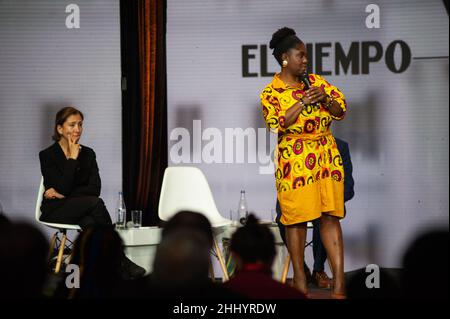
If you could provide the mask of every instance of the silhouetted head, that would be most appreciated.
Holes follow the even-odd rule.
[[[448,253],[449,247],[449,234],[448,229],[432,231],[419,236],[409,247],[406,252],[403,259],[403,271],[402,284],[404,291],[406,297],[419,298],[448,298],[449,294],[449,277],[448,273],[449,265],[449,257]]]
[[[159,245],[155,256],[152,276],[154,281],[158,286],[170,289],[176,289],[176,287],[185,287],[194,286],[203,283],[208,279],[208,275],[210,256],[210,245],[209,238],[201,231],[193,229],[180,228],[173,230],[165,235],[162,239]]]
[[[75,290],[77,295],[95,297],[97,293],[101,295],[105,293],[105,290],[121,278],[121,262],[123,258],[123,242],[119,235],[112,226],[97,226],[88,228],[82,231],[75,242],[71,263],[78,265],[80,269],[80,288]]]
[[[238,256],[243,264],[261,262],[270,266],[271,266],[276,253],[274,237],[270,230],[267,226],[259,224],[258,219],[252,214],[250,214],[245,225],[237,230],[232,237],[230,247],[231,251]]]
[[[195,212],[189,211],[181,211],[172,217],[168,222],[164,224],[162,232],[162,237],[164,237],[176,230],[183,229],[189,229],[198,231],[204,234],[208,239],[210,245],[212,245],[213,239],[213,233],[212,229],[211,224],[207,218],[203,215]]]
[[[0,214],[0,233],[7,230],[8,228],[12,227],[12,223],[11,222],[7,217],[7,216],[1,213]]]
[[[18,222],[4,227],[0,233],[0,272],[1,276],[0,293],[0,297],[15,298],[29,298],[42,297],[42,290],[47,277],[48,269],[47,259],[49,247],[47,240],[41,232],[34,226],[27,223]]]

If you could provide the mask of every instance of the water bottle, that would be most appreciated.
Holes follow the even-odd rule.
[[[117,229],[121,229],[125,228],[126,222],[126,208],[125,203],[123,198],[123,194],[120,190],[117,206],[117,214],[116,227]]]
[[[238,210],[238,214],[240,223],[243,225],[245,224],[247,219],[248,213],[247,202],[245,196],[245,191],[243,190],[241,190],[240,201],[239,200]]]

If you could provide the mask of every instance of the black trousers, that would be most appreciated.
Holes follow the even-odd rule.
[[[111,225],[112,223],[110,216],[102,199],[95,196],[80,196],[78,197],[70,197],[66,198],[61,206],[49,212],[43,213],[40,219],[43,221],[56,223],[71,224],[79,225],[83,230],[91,226],[100,225]]]

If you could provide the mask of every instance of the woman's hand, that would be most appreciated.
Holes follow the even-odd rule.
[[[61,194],[60,194],[53,188],[49,188],[49,189],[45,191],[44,196],[47,199],[61,199],[65,198],[65,196]]]
[[[76,160],[79,154],[81,146],[78,143],[78,139],[74,139],[70,133],[68,136],[68,144],[69,158],[74,159]]]
[[[303,100],[305,104],[314,104],[320,102],[327,102],[327,94],[326,94],[324,89],[321,87],[312,86],[309,90],[306,91],[306,98],[305,96]]]

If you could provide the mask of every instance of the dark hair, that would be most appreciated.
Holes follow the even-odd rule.
[[[409,298],[430,298],[435,296],[444,297],[449,295],[449,277],[447,269],[449,268],[449,257],[448,253],[449,245],[449,231],[447,227],[443,229],[435,229],[424,232],[417,237],[408,247],[403,257],[402,285],[404,290],[404,297]],[[428,267],[430,259],[434,261],[437,268],[442,270],[446,269],[446,271],[439,272],[439,277],[434,280],[430,280]],[[433,292],[432,296],[425,292]]]
[[[295,47],[299,43],[304,43],[296,36],[296,32],[292,29],[287,27],[283,27],[275,32],[272,36],[270,43],[270,48],[273,49],[273,55],[280,65],[282,65],[282,54],[286,52],[290,49]]]
[[[73,107],[69,106],[70,107],[65,107],[59,110],[56,115],[55,119],[54,132],[52,138],[55,142],[59,141],[61,137],[57,129],[58,125],[63,125],[67,119],[69,117],[73,115],[80,115],[83,120],[84,116],[82,112],[77,109]]]
[[[243,263],[252,263],[260,261],[271,265],[276,254],[274,237],[270,230],[267,226],[259,224],[258,219],[252,214],[250,214],[247,219],[245,226],[238,229],[233,235],[231,240],[230,249],[242,259]]]
[[[12,222],[1,212],[0,213],[0,233],[5,230],[6,230],[12,226]]]
[[[168,222],[164,224],[162,232],[162,237],[164,237],[176,230],[183,229],[190,229],[199,231],[205,234],[208,240],[212,246],[213,240],[213,233],[212,229],[211,224],[207,218],[203,215],[195,212],[189,211],[180,211],[171,218]]]
[[[3,274],[0,289],[0,297],[3,301],[4,297],[11,298],[43,298],[42,292],[47,276],[47,258],[49,246],[47,239],[41,231],[34,225],[24,222],[4,224],[0,232],[0,273]]]
[[[208,280],[208,276],[211,244],[205,233],[200,230],[191,228],[178,228],[163,236],[155,254],[152,277],[155,283],[159,286],[165,286],[164,289],[174,289],[189,286],[195,286]]]
[[[123,241],[112,225],[95,225],[82,231],[75,241],[72,256],[71,263],[79,266],[80,270],[80,288],[72,288],[69,294],[68,298],[87,297],[100,297],[115,293],[114,286],[118,281],[121,275],[121,263],[123,256]]]

